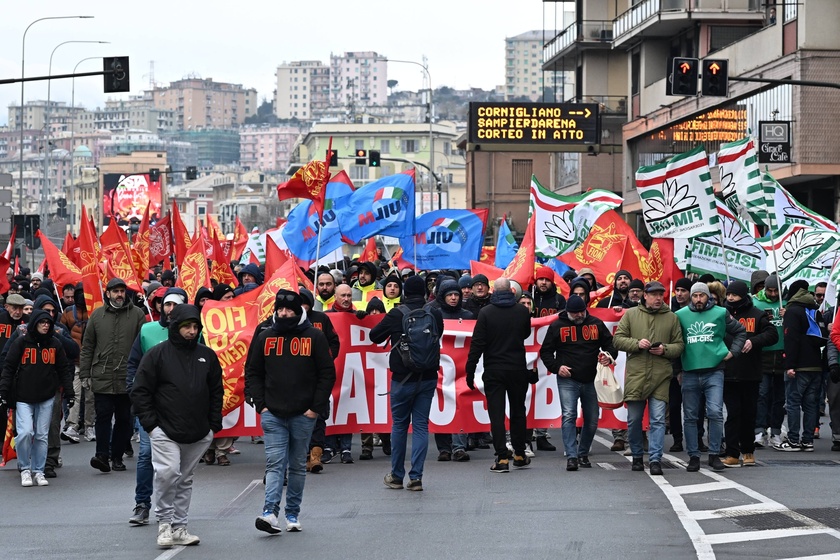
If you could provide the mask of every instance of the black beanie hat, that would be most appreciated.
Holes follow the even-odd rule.
[[[299,292],[302,298],[304,304],[308,304],[311,310],[314,306],[314,297],[311,291],[306,288],[300,287]]]
[[[731,293],[737,295],[741,297],[741,299],[746,299],[749,295],[749,291],[747,286],[744,282],[739,280],[735,280],[730,282],[727,288],[726,292],[727,294]]]
[[[290,309],[298,316],[302,315],[302,307],[303,299],[299,294],[293,291],[284,289],[280,289],[276,294],[274,307],[275,311],[281,308],[285,308]]]
[[[802,289],[809,291],[809,283],[805,280],[797,280],[791,284],[788,293],[788,299],[793,297]]]
[[[406,279],[404,286],[403,285],[405,298],[416,296],[425,297],[426,293],[426,285],[424,279],[418,276],[413,276]]]
[[[628,289],[635,289],[644,290],[645,284],[639,279],[633,279],[630,283]]]
[[[489,287],[489,281],[486,275],[482,274],[478,274],[474,276],[473,275],[471,283],[471,287],[475,286],[475,284],[479,283],[483,283]]]
[[[686,278],[679,278],[675,284],[675,288],[681,288],[690,291],[693,283],[690,279]]]

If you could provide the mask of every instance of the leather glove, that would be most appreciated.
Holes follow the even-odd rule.
[[[368,314],[365,310],[357,310],[355,313],[357,318],[360,319],[364,319]]]
[[[539,375],[538,370],[537,368],[533,368],[529,370],[528,369],[527,375],[528,373],[528,382],[531,384],[535,384],[539,382]]]
[[[466,380],[467,385],[471,390],[475,390],[475,374],[473,373],[467,373]]]
[[[72,409],[74,407],[75,403],[75,398],[69,398],[67,402],[68,409]]]
[[[830,373],[830,378],[833,383],[840,383],[840,365],[834,364],[829,367]]]

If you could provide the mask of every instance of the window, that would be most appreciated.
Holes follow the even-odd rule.
[[[369,180],[369,170],[368,166],[364,165],[354,165],[350,167],[350,176],[351,180],[355,181],[360,180]]]
[[[384,140],[384,139],[380,141],[380,153],[383,154],[389,154],[390,152],[390,140]]]
[[[408,140],[401,140],[401,151],[404,153],[417,153],[417,141],[413,139]]]
[[[512,162],[512,190],[530,190],[530,183],[533,171],[533,159],[514,159]]]
[[[364,146],[364,140],[360,140],[358,139],[354,141],[354,149],[356,150],[360,150],[365,149]]]

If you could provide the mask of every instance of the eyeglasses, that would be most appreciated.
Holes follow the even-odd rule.
[[[297,294],[286,294],[282,295],[277,295],[276,297],[276,301],[278,301],[295,302],[297,297],[298,297]]]

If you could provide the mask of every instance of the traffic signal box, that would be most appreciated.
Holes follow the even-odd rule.
[[[702,61],[701,90],[703,96],[711,96],[728,97],[728,59],[707,59]]]
[[[367,154],[366,150],[362,149],[357,149],[355,153],[355,158],[356,156],[355,163],[357,165],[365,165],[367,162]]]
[[[673,59],[672,76],[672,94],[684,96],[696,96],[698,92],[699,59],[695,58],[684,58],[678,57]]]
[[[338,167],[338,154],[337,150],[328,150],[326,152],[330,167]]]
[[[379,150],[370,150],[368,153],[368,163],[369,167],[381,167],[381,155]]]

